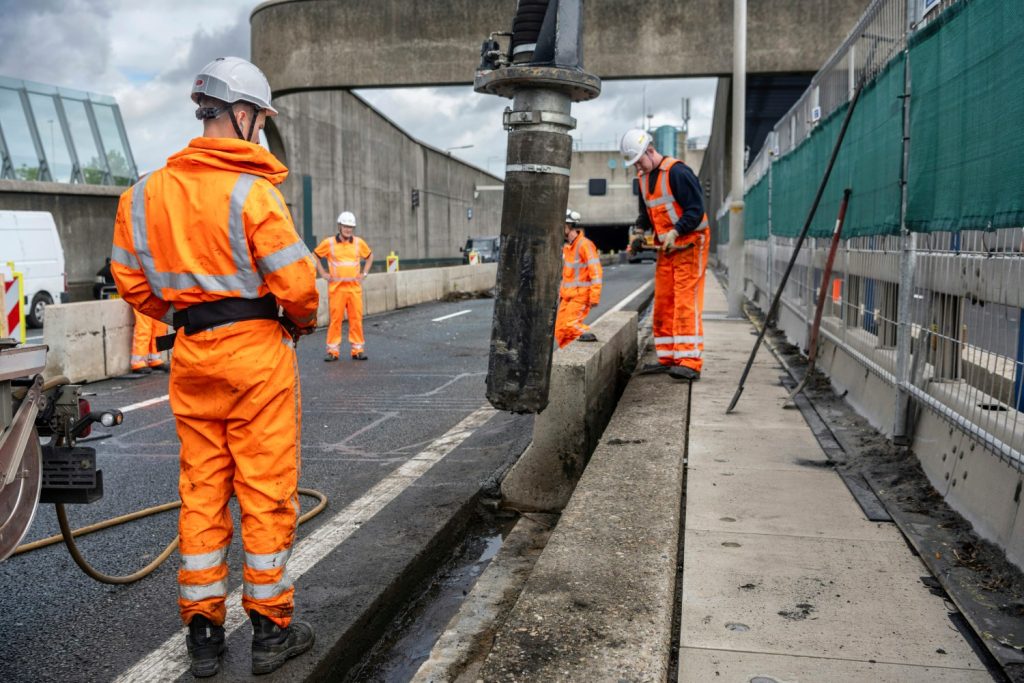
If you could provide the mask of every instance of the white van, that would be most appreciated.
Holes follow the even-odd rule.
[[[32,327],[42,327],[45,305],[67,301],[67,279],[64,253],[53,217],[49,212],[0,210],[0,267],[9,279],[10,275],[9,262],[13,262],[15,271],[24,273],[25,309],[26,323]]]

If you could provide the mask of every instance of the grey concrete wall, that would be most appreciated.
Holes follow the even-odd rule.
[[[53,215],[65,253],[66,269],[73,300],[91,299],[91,287],[96,272],[110,255],[118,197],[126,188],[58,183],[0,180],[0,210],[45,211]]]
[[[273,0],[257,6],[252,15],[252,58],[267,74],[276,94],[322,88],[471,83],[481,42],[492,31],[510,31],[517,0],[432,0],[428,2],[390,0],[368,3],[361,0]],[[603,78],[721,75],[732,71],[732,0],[652,0],[639,5],[618,0],[588,0],[584,6],[584,53],[587,69]],[[869,0],[763,0],[748,4],[748,70],[752,73],[816,71],[869,4]]]
[[[711,254],[713,259],[716,255],[718,231],[717,209],[721,207],[729,191],[731,149],[730,145],[731,135],[731,78],[723,78],[718,81],[712,123],[712,133],[699,170],[699,179],[705,191],[705,205],[711,226],[712,244]]]
[[[632,191],[632,184],[635,174],[631,169],[624,168],[621,154],[617,150],[573,152],[571,164],[570,189],[568,206],[581,213],[585,225],[624,225],[633,223],[637,216],[637,198]],[[606,196],[589,196],[588,180],[592,178],[602,178],[607,180],[608,187]],[[609,160],[615,161],[615,169],[609,167]]]
[[[276,135],[270,137],[271,149],[289,165],[290,174],[282,189],[301,234],[304,219],[302,175],[312,177],[312,226],[317,239],[336,233],[336,217],[342,210],[353,210],[359,224],[357,232],[372,247],[376,259],[383,259],[391,249],[404,258],[430,258],[459,257],[458,249],[469,235],[491,235],[500,233],[502,191],[474,192],[477,185],[501,186],[502,180],[433,148],[419,143],[357,96],[344,90],[299,93],[276,97],[273,102],[280,112],[276,122]],[[420,189],[420,207],[412,209],[411,190]],[[467,218],[467,209],[473,209],[473,218]]]

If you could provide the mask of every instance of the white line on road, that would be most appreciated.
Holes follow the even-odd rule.
[[[158,404],[169,399],[169,395],[164,395],[156,398],[150,399],[127,406],[120,409],[121,413],[125,413]]]
[[[472,309],[468,309],[450,314],[437,318],[430,320],[433,322],[437,322],[445,320],[466,314],[472,312]]]
[[[478,409],[430,444],[427,448],[404,463],[360,498],[336,514],[322,526],[300,542],[287,566],[287,575],[296,580],[313,567],[400,494],[461,444],[498,411],[488,406]],[[189,669],[189,661],[182,631],[167,639],[164,643],[116,679],[116,683],[175,680]],[[227,636],[249,621],[241,607],[241,588],[237,588],[227,597],[228,613],[224,626]]]
[[[600,316],[593,324],[596,324],[602,320],[607,316],[622,309],[631,301],[642,294],[648,287],[652,286],[653,281],[647,281],[619,302],[613,307]]]

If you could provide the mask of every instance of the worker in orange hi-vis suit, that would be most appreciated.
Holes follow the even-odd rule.
[[[636,224],[643,229],[653,228],[659,249],[655,275],[654,307],[652,324],[658,364],[644,368],[645,372],[666,371],[674,379],[692,381],[700,379],[704,344],[702,318],[705,276],[707,267],[710,235],[699,182],[691,169],[682,161],[661,155],[654,147],[650,133],[633,128],[622,137],[620,148],[627,166],[636,165],[640,188],[640,214]]]
[[[563,274],[560,290],[560,299],[555,324],[555,337],[560,349],[577,339],[582,342],[598,341],[584,321],[593,306],[598,305],[601,293],[603,272],[598,251],[593,242],[586,238],[580,225],[581,216],[577,211],[569,210],[566,214],[564,230],[565,243],[563,247]]]
[[[314,251],[318,257],[327,259],[329,270],[325,271],[317,259],[317,269],[329,282],[330,321],[327,338],[327,352],[324,360],[329,362],[338,360],[340,354],[342,321],[347,314],[349,330],[348,336],[352,360],[366,360],[362,320],[363,314],[362,288],[361,282],[369,274],[372,264],[372,251],[365,241],[354,235],[356,220],[353,212],[345,211],[338,216],[338,233],[322,241]]]
[[[141,313],[159,319],[173,306],[174,360],[168,391],[180,441],[180,535],[179,609],[188,629],[186,641],[195,677],[216,675],[224,647],[228,568],[226,560],[232,535],[231,495],[238,497],[244,555],[242,603],[253,625],[252,672],[269,673],[313,645],[313,628],[293,619],[294,590],[285,567],[293,548],[299,511],[300,392],[294,340],[314,329],[318,302],[313,258],[298,236],[278,185],[288,176],[282,163],[257,143],[267,116],[275,115],[269,85],[261,71],[246,60],[230,57],[211,61],[194,80],[192,92],[204,133],[121,196],[115,226],[111,268],[121,296]]]
[[[167,334],[168,328],[166,324],[143,314],[133,308],[134,318],[134,324],[132,348],[130,360],[131,372],[137,374],[148,374],[155,370],[166,371],[168,370],[161,354],[157,348],[156,338]]]

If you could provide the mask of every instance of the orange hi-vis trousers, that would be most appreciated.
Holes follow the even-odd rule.
[[[342,320],[347,314],[348,322],[348,338],[351,348],[351,356],[363,352],[365,343],[362,320],[363,316],[362,287],[357,284],[345,283],[335,284],[331,283],[329,291],[329,301],[330,319],[327,337],[327,353],[336,357],[339,356],[342,338]]]
[[[704,344],[702,319],[705,277],[708,260],[709,230],[703,229],[685,235],[675,242],[678,247],[692,243],[694,247],[683,250],[659,253],[656,266],[653,320],[653,332],[657,356],[659,364],[686,366],[699,372],[702,368],[702,355]]]
[[[156,337],[166,335],[168,331],[168,326],[162,322],[140,313],[137,309],[133,309],[134,317],[134,324],[133,339],[130,363],[132,371],[148,367],[161,367],[164,363],[163,358],[156,346]]]
[[[225,620],[228,571],[226,560],[233,530],[229,501],[233,493],[239,502],[244,555],[242,604],[245,611],[256,610],[284,628],[290,624],[294,605],[294,590],[285,567],[293,548],[299,510],[300,428],[301,416],[298,369],[293,342],[276,321],[251,319],[188,335],[179,331],[174,347],[175,367],[168,390],[181,444],[179,491],[182,503],[179,521],[181,563],[179,573],[179,607],[185,624],[197,613],[220,625]]]
[[[583,321],[590,311],[591,307],[588,292],[584,288],[582,296],[560,299],[555,322],[555,338],[559,348],[563,348],[590,329]]]

